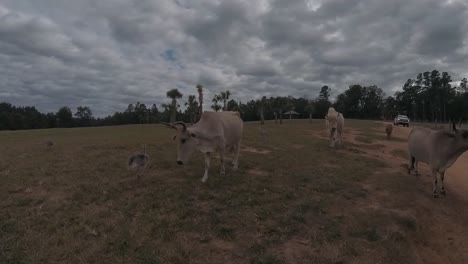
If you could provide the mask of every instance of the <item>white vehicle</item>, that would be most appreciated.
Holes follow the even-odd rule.
[[[409,127],[409,125],[410,119],[405,115],[397,115],[399,116],[395,117],[394,122],[394,126],[397,126],[402,125],[408,127]]]

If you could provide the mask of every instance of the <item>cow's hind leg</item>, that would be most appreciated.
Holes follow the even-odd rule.
[[[201,181],[204,183],[208,178],[208,173],[210,166],[211,157],[209,152],[207,153],[205,153],[205,170],[204,175]]]
[[[433,194],[434,198],[437,198],[438,197],[437,190],[437,170],[433,169],[432,170],[432,174],[434,179],[433,180]]]
[[[445,171],[440,173],[441,183],[441,194],[445,196],[446,195],[446,191],[444,187],[444,183]]]
[[[415,157],[414,157],[410,155],[409,156],[409,161],[408,170],[408,174],[410,174],[412,169],[414,169],[415,161],[416,161]]]
[[[238,168],[238,160],[240,152],[240,142],[236,145],[235,152],[235,156],[232,164],[233,168],[233,170],[237,170]]]
[[[414,173],[415,175],[419,175],[418,168],[418,160],[415,159],[414,163],[413,167],[414,165]]]

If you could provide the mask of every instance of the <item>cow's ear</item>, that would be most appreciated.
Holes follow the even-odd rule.
[[[191,137],[196,138],[198,136],[196,134],[192,133],[191,132]]]

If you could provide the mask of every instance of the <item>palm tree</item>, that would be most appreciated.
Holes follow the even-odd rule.
[[[197,121],[196,119],[197,113],[199,109],[199,106],[197,101],[195,95],[189,95],[188,100],[185,104],[185,105],[187,108],[187,112],[189,113],[191,122],[192,124],[196,122]]]
[[[268,101],[266,97],[267,96],[263,96],[262,98],[257,101],[258,106],[259,110],[260,117],[261,123],[261,125],[264,125],[265,120],[264,118],[264,114],[265,108],[268,102]]]
[[[201,84],[197,84],[196,89],[197,87],[198,97],[198,101],[199,99],[198,105],[199,109],[198,110],[198,118],[196,119],[200,119],[203,112],[203,86]]]
[[[231,94],[229,90],[228,90],[224,92],[221,92],[220,96],[219,94],[219,98],[220,102],[222,99],[223,103],[223,111],[226,111],[227,110],[226,105],[227,101],[228,101]]]
[[[285,108],[286,102],[286,98],[282,97],[277,97],[273,99],[272,105],[275,110],[275,123],[277,123],[277,119],[279,118],[279,123],[282,124],[283,111]]]
[[[220,95],[214,95],[213,100],[212,98],[213,105],[211,106],[213,110],[215,110],[217,113],[221,108],[221,106],[217,103],[222,100]]]
[[[171,111],[170,122],[173,123],[176,121],[177,103],[177,99],[181,98],[183,95],[177,90],[179,89],[172,89],[167,92],[167,97],[172,99],[171,107]]]

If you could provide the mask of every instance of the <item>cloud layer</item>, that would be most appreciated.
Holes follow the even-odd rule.
[[[35,0],[25,1],[5,0],[0,3],[0,100],[19,105],[36,105],[40,111],[55,111],[62,105],[72,106],[89,105],[98,117],[122,110],[129,104],[139,101],[147,104],[168,102],[165,91],[176,87],[186,96],[196,93],[195,84],[200,83],[206,87],[206,104],[214,93],[229,89],[236,99],[245,101],[262,96],[288,95],[314,98],[322,85],[331,86],[334,96],[353,83],[376,84],[390,95],[403,84],[406,79],[415,77],[417,73],[436,68],[451,73],[453,81],[468,76],[466,61],[468,57],[468,6],[465,1],[415,0],[382,1],[378,0],[290,0],[228,1],[206,0],[195,1],[183,0],[166,1],[160,0],[83,0],[79,1]]]

